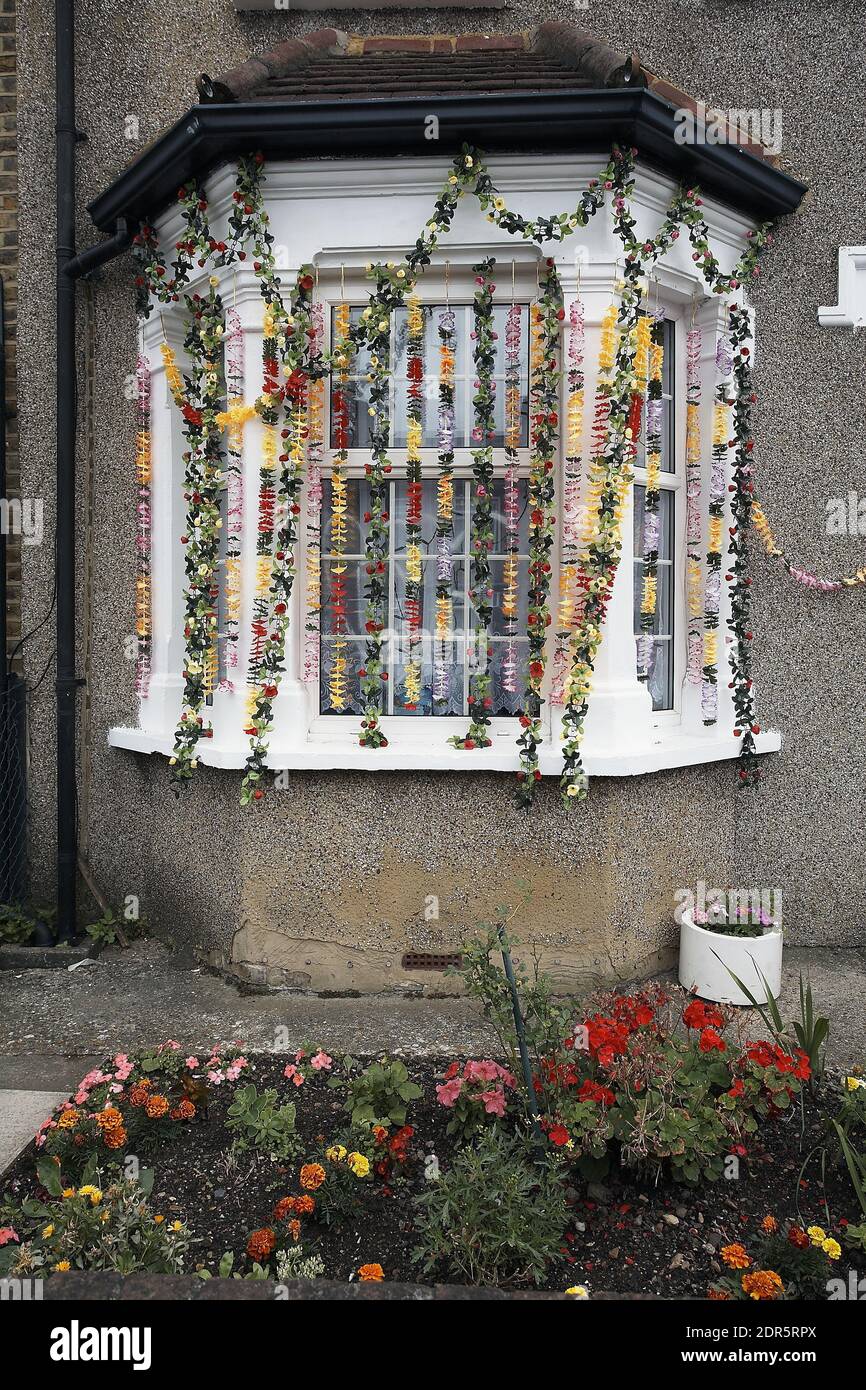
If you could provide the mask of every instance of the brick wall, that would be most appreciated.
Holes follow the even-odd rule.
[[[20,483],[18,444],[16,346],[18,272],[18,180],[16,142],[16,0],[0,0],[0,272],[4,280],[6,317],[5,329],[6,373],[4,386],[7,412],[7,471],[6,496],[18,495]],[[10,650],[18,642],[20,635],[20,540],[10,535],[7,539],[7,576],[8,644]]]

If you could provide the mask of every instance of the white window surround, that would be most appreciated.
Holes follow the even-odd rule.
[[[625,776],[737,757],[739,749],[725,662],[720,665],[718,723],[708,729],[701,720],[700,687],[684,683],[685,508],[682,501],[685,439],[685,333],[692,319],[704,328],[701,424],[705,465],[704,508],[709,477],[716,333],[724,312],[725,297],[708,295],[684,233],[655,269],[651,294],[677,322],[675,454],[677,468],[674,710],[653,713],[649,691],[636,679],[633,625],[633,523],[630,499],[623,520],[623,548],[595,670],[582,753],[589,776]],[[301,161],[268,165],[265,193],[284,285],[290,285],[300,264],[313,263],[319,268],[319,297],[327,307],[344,296],[351,303],[367,299],[366,261],[401,258],[425,221],[449,169],[447,159]],[[356,718],[318,715],[318,688],[303,682],[304,556],[299,554],[291,607],[285,672],[274,708],[268,763],[273,769],[448,770],[517,770],[516,720],[494,720],[490,749],[455,750],[446,744],[451,722],[462,728],[466,720],[383,717],[389,746],[374,751],[360,747]],[[143,328],[141,345],[152,367],[152,645],[150,694],[139,705],[139,727],[110,729],[110,744],[140,752],[171,755],[181,702],[183,555],[179,540],[184,514],[179,477],[180,425],[165,379],[159,348],[164,327],[176,350],[183,336],[179,314],[154,312]],[[450,296],[455,302],[472,299],[471,265],[489,253],[498,258],[497,302],[510,302],[512,259],[517,299],[531,298],[536,282],[535,262],[543,254],[554,256],[565,292],[566,317],[579,288],[586,319],[584,457],[588,456],[601,316],[614,299],[621,248],[605,209],[573,238],[539,249],[497,230],[467,195],[417,289],[425,301],[442,302],[447,260]],[[511,206],[529,217],[574,206],[581,191],[605,161],[602,153],[593,157],[496,157],[489,160],[491,176]],[[219,271],[224,302],[237,308],[244,329],[246,398],[253,401],[261,386],[262,301],[257,280],[247,263]],[[198,744],[201,763],[239,769],[247,757],[243,688],[232,693],[218,692],[209,711],[215,736]],[[244,564],[239,679],[246,669],[261,434],[259,421],[248,423],[244,436]],[[632,204],[639,237],[654,235],[674,191],[674,182],[639,165]],[[752,224],[724,205],[704,199],[713,248],[725,272],[734,268]],[[212,227],[220,235],[234,185],[234,167],[223,166],[208,182]],[[541,774],[559,775],[561,711],[547,703],[545,741],[539,749]],[[175,207],[156,224],[162,245],[174,245],[181,222]],[[719,653],[727,651],[728,586],[722,585]],[[757,737],[758,752],[777,751],[781,735],[767,730]],[[397,474],[405,450],[391,452]]]

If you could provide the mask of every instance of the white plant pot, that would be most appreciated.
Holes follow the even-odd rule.
[[[710,1001],[746,1006],[751,1003],[728,972],[732,971],[751,991],[759,1003],[764,1003],[765,990],[761,975],[765,978],[774,998],[778,998],[781,990],[782,953],[783,941],[781,928],[775,926],[767,929],[759,936],[750,937],[722,934],[695,924],[688,913],[684,913],[680,927],[679,983],[690,992]]]

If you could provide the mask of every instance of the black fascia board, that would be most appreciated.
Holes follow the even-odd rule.
[[[425,95],[325,101],[204,104],[192,108],[87,206],[94,224],[105,233],[114,231],[121,216],[132,224],[154,218],[175,198],[182,183],[242,154],[260,150],[269,160],[332,157],[432,156],[455,153],[465,141],[486,154],[607,152],[614,143],[636,147],[642,159],[675,178],[683,179],[758,221],[794,212],[807,190],[798,180],[733,144],[677,143],[674,107],[644,89],[618,88],[537,93]],[[431,114],[438,120],[438,140],[426,138]]]

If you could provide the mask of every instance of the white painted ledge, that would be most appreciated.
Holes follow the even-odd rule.
[[[822,306],[818,308],[818,322],[823,327],[857,328],[866,326],[866,246],[842,246],[838,252],[838,303],[834,306]]]
[[[310,740],[287,753],[276,749],[267,759],[271,770],[452,771],[518,771],[519,761],[516,747],[510,739],[508,748],[460,750],[415,736],[378,750],[367,749],[347,739]],[[735,759],[739,753],[739,740],[712,729],[690,735],[676,730],[659,731],[658,739],[643,750],[598,749],[586,752],[584,763],[589,776],[624,777],[642,775],[665,769]],[[108,732],[109,745],[147,754],[171,755],[173,739],[133,728],[115,727]],[[221,746],[206,739],[199,744],[198,759],[202,764],[224,769],[242,769],[246,756],[246,746]],[[562,770],[562,756],[557,747],[541,745],[538,762],[543,775],[558,776]],[[758,753],[778,752],[781,747],[781,733],[769,729],[755,738]]]

